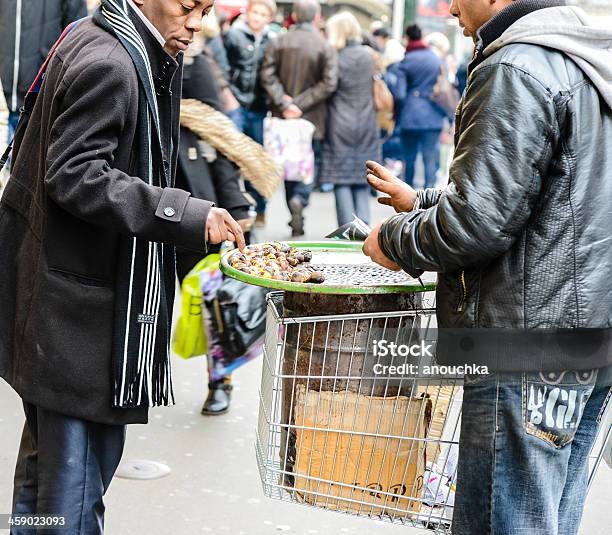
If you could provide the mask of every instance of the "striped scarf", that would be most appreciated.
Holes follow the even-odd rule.
[[[120,237],[115,294],[115,320],[113,338],[113,408],[128,408],[174,404],[169,353],[170,329],[175,280],[175,247],[145,241],[134,237]],[[139,106],[138,124],[134,146],[138,147],[134,167],[128,171],[153,186],[164,187],[172,186],[171,178],[163,165],[159,115],[151,63],[142,38],[131,19],[127,0],[103,0],[100,8],[94,15],[94,21],[115,36],[130,55],[139,79],[139,102],[148,104]]]

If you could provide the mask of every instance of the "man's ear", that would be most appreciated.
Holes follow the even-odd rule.
[[[136,5],[140,7],[141,7],[145,4],[145,0],[133,0]]]

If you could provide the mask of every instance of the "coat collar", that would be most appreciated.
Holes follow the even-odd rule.
[[[126,0],[132,9],[142,21],[148,29],[152,35],[156,38],[163,48],[165,45],[165,38],[161,34],[157,28],[151,23],[140,9],[136,5],[132,0]]]
[[[516,0],[493,17],[478,30],[476,43],[473,57],[468,69],[470,73],[485,59],[484,50],[497,39],[511,26],[521,18],[535,11],[551,7],[564,6],[567,4],[566,0]]]
[[[130,15],[132,21],[138,32],[142,37],[150,62],[156,90],[158,96],[169,93],[173,79],[181,64],[184,56],[182,52],[175,58],[170,55],[163,47],[160,40],[156,37],[138,14],[132,9]]]

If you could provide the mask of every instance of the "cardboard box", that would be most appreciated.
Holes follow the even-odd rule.
[[[431,402],[426,398],[390,397],[373,397],[345,391],[338,392],[306,390],[302,384],[296,388],[295,416],[296,434],[296,460],[294,468],[294,488],[298,497],[308,503],[330,509],[360,514],[379,515],[384,514],[401,517],[410,516],[420,510],[423,485],[423,474],[426,468],[425,443],[414,438],[425,438],[430,421]]]
[[[436,464],[441,453],[440,442],[443,436],[444,427],[448,416],[450,405],[454,397],[459,392],[459,387],[455,386],[429,386],[417,388],[417,394],[420,396],[424,395],[428,396],[432,404],[431,423],[426,437],[435,441],[427,442],[427,461]]]

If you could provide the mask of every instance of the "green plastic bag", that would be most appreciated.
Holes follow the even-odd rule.
[[[181,292],[182,301],[181,308],[181,313],[176,326],[172,342],[173,352],[184,359],[205,355],[208,349],[208,341],[203,316],[203,299],[201,287],[201,276],[207,276],[211,273],[219,270],[221,256],[217,254],[212,254],[200,261],[191,271],[183,281]]]

